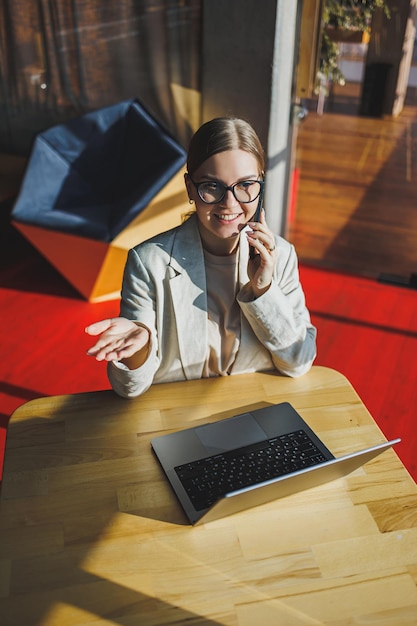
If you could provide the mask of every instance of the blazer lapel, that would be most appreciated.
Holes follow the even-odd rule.
[[[208,337],[206,281],[203,250],[197,224],[196,217],[192,215],[177,232],[175,238],[172,249],[170,266],[171,272],[169,283],[177,331],[180,354],[186,379],[201,378],[206,355]]]

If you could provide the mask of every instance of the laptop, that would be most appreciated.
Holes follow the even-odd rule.
[[[337,458],[327,448],[289,402],[284,402],[247,412],[214,422],[155,437],[151,441],[152,448],[191,524],[195,525],[215,520],[250,508],[342,477],[350,473],[401,440],[395,439]]]

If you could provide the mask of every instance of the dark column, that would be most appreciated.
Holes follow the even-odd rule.
[[[372,21],[371,37],[369,44],[365,67],[360,110],[361,115],[375,117],[380,117],[384,115],[398,115],[402,110],[407,88],[415,34],[415,22],[416,0],[389,0],[390,15],[388,19],[382,10],[376,11]]]
[[[232,114],[245,118],[253,125],[260,137],[268,156],[268,168],[266,180],[265,206],[269,223],[275,232],[283,235],[286,221],[288,186],[291,158],[291,100],[293,87],[294,55],[297,21],[297,2],[281,0],[207,0],[203,2],[202,65],[202,116],[203,122],[215,116]]]

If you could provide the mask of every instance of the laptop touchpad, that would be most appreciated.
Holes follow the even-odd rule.
[[[267,436],[265,432],[250,413],[246,413],[241,415],[214,423],[207,424],[196,428],[195,432],[203,445],[207,448],[208,452],[211,454],[233,449],[252,444],[265,440]]]

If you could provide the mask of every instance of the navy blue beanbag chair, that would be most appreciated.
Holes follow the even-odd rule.
[[[150,114],[138,100],[131,99],[84,115],[63,124],[52,127],[36,136],[21,188],[12,213],[14,221],[72,234],[104,242],[111,242],[148,204],[186,162],[186,152],[174,139]]]

